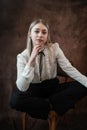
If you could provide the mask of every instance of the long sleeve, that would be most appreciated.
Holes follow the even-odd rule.
[[[26,55],[23,55],[27,52],[25,51],[23,52],[17,56],[17,78],[16,82],[17,88],[21,91],[25,91],[29,88],[29,84],[32,82],[34,75],[34,67],[30,67],[27,63],[27,59]]]
[[[57,48],[56,46],[57,50],[56,49],[57,54],[57,58],[59,66],[63,69],[63,71],[67,73],[67,75],[68,75],[75,80],[79,82],[86,87],[87,87],[87,77],[82,74],[74,67],[73,67],[69,61],[65,56],[63,52],[59,46],[57,42],[56,44]]]

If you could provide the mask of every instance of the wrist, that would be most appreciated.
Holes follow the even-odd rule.
[[[35,61],[33,59],[32,61],[30,60],[29,59],[28,64],[29,66],[34,67]]]

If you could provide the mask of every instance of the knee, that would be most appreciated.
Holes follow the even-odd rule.
[[[10,101],[10,107],[14,109],[16,109],[19,103],[18,102],[18,95],[15,93],[14,92],[11,96]]]

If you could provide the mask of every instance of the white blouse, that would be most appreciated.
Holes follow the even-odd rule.
[[[42,68],[41,79],[42,81],[47,79],[51,79],[57,76],[57,62],[59,65],[66,74],[75,80],[79,82],[86,87],[87,87],[87,77],[82,74],[74,67],[73,67],[69,61],[65,56],[58,43],[55,43],[53,44],[48,48],[49,47],[45,47],[44,52],[45,56],[43,56],[42,61]],[[35,63],[35,66],[33,67],[29,66],[28,63],[29,58],[28,56],[28,52],[26,48],[23,52],[17,55],[17,78],[16,82],[17,88],[21,91],[25,91],[29,88],[29,84],[32,83],[38,83],[42,82],[40,80],[39,63],[39,57],[40,59],[39,55],[37,55]]]

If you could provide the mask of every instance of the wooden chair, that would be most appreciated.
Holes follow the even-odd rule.
[[[54,111],[50,111],[48,117],[49,130],[56,130],[56,129],[58,123],[61,118],[62,117],[58,117],[57,113]],[[22,118],[22,120],[23,130],[27,130],[27,127],[28,117],[27,113],[23,113]],[[64,82],[67,82],[69,77],[63,72],[61,70],[58,76],[59,76],[64,78]]]
[[[22,114],[22,126],[23,130],[27,130],[27,128],[28,116],[26,112]]]
[[[57,113],[54,111],[50,111],[49,114],[48,118],[49,130],[56,130],[57,125],[61,117],[58,117]]]
[[[60,120],[61,117],[58,117],[56,112],[55,111],[51,111],[50,110],[49,115],[47,120],[49,125],[49,130],[56,130],[57,125],[59,120]],[[27,130],[28,118],[29,114],[28,116],[27,113],[23,113],[22,116],[22,127],[23,129],[21,130]]]

